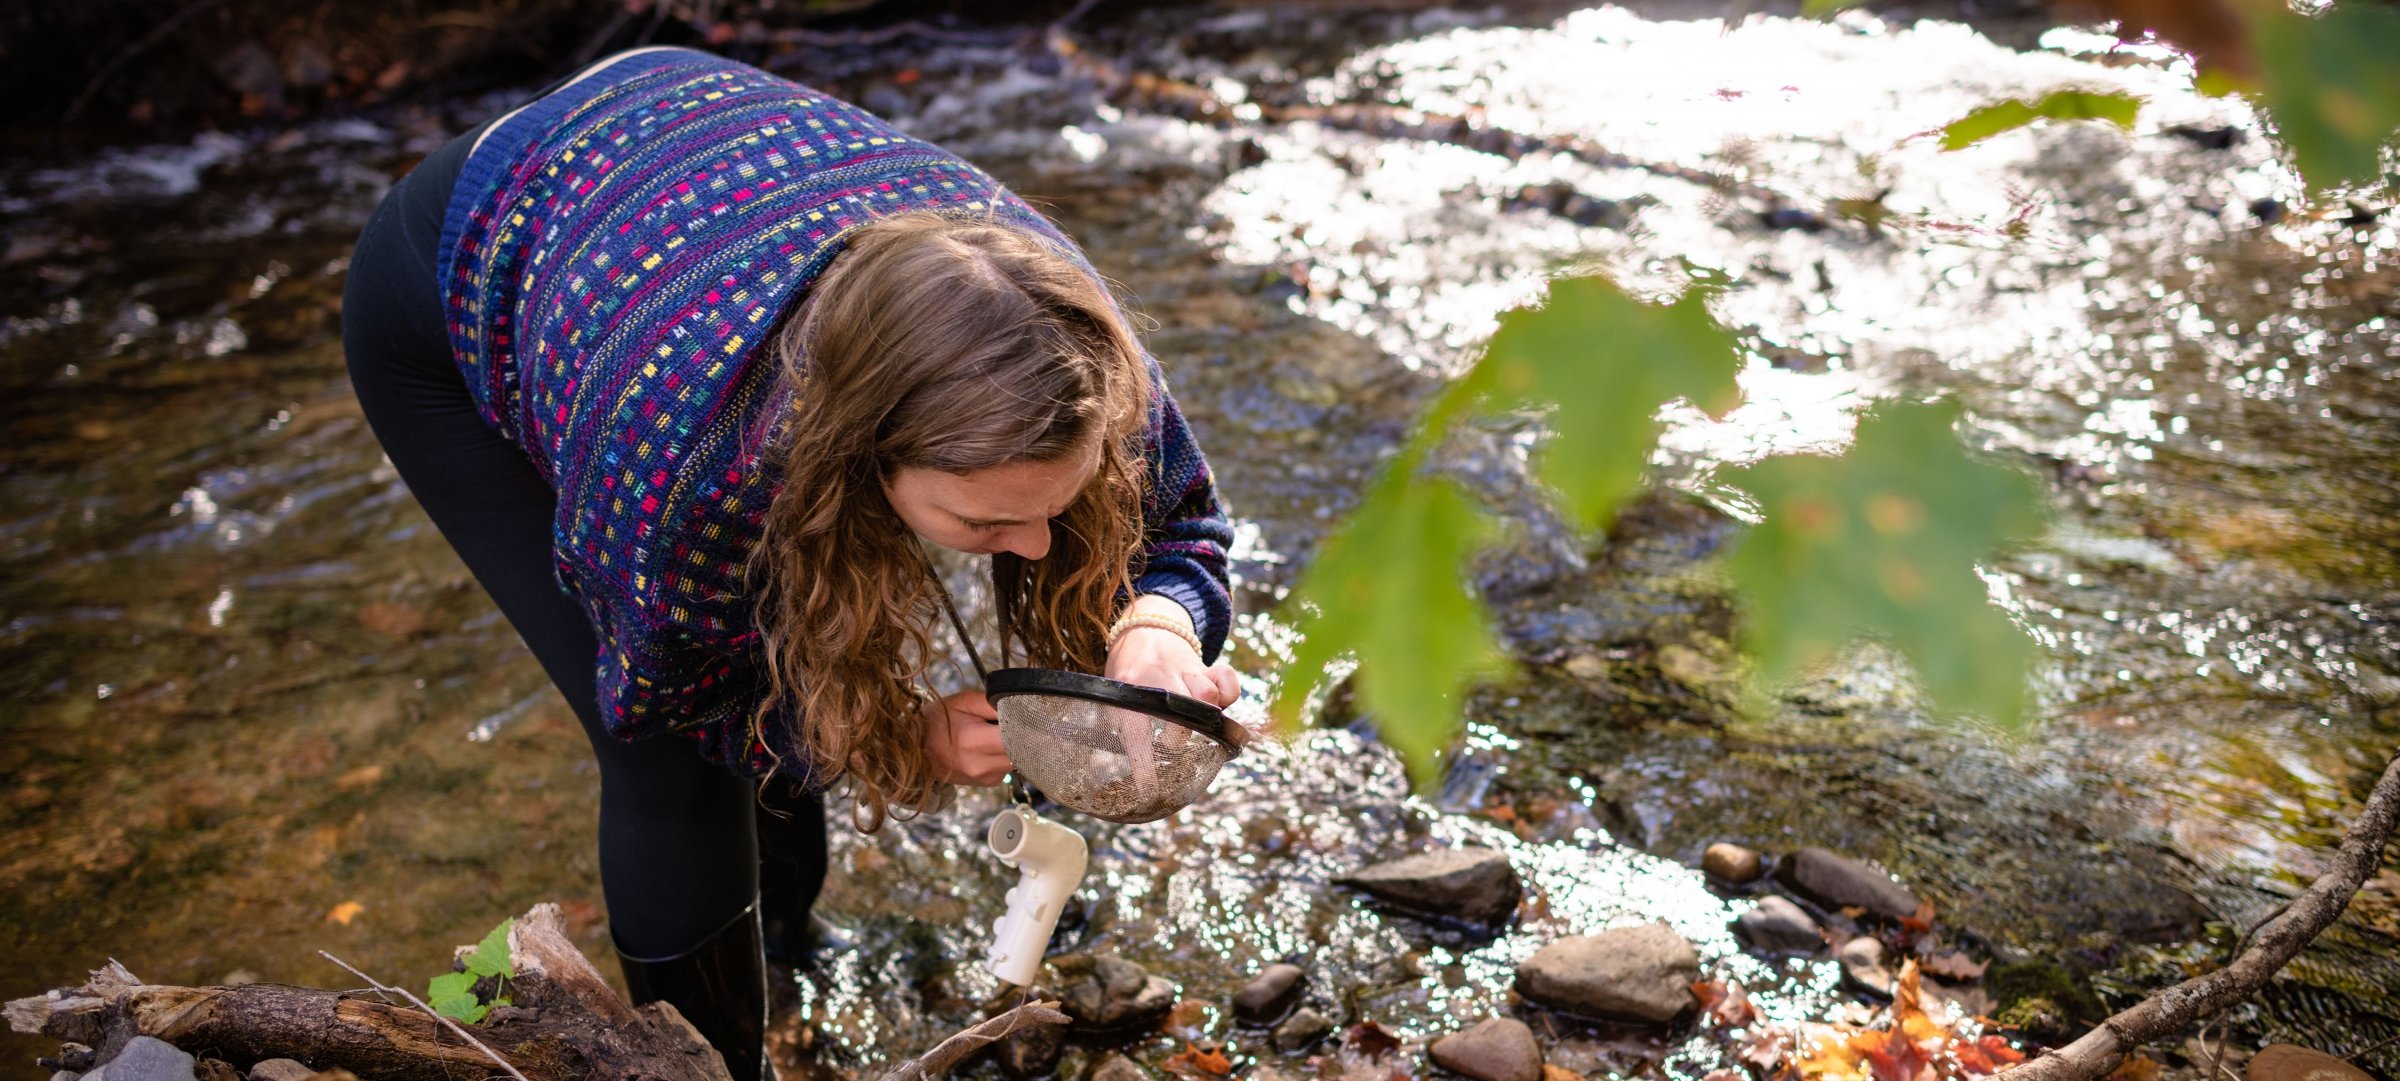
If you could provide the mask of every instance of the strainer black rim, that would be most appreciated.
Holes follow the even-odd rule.
[[[985,678],[986,696],[994,702],[1016,695],[1046,695],[1070,697],[1138,711],[1198,733],[1225,747],[1229,758],[1238,755],[1248,741],[1248,730],[1226,717],[1220,709],[1200,700],[1159,689],[1088,674],[1040,668],[1008,668],[989,673]]]

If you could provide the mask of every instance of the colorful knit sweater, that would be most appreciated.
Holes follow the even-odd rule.
[[[495,128],[467,161],[448,207],[438,263],[454,353],[485,420],[524,449],[558,494],[553,540],[557,579],[588,611],[599,636],[598,707],[610,731],[630,739],[674,731],[695,742],[705,758],[756,773],[778,757],[797,765],[778,725],[768,725],[771,748],[750,735],[749,717],[763,689],[760,647],[741,570],[780,481],[765,451],[777,367],[759,346],[776,319],[840,251],[850,230],[881,216],[924,208],[998,221],[1040,237],[1081,262],[1074,243],[981,170],[850,105],[757,69],[690,49],[637,54],[537,101]],[[1153,480],[1136,589],[1171,596],[1189,609],[1213,660],[1230,627],[1224,554],[1231,537],[1208,468],[1152,361],[1156,391],[1146,443]]]

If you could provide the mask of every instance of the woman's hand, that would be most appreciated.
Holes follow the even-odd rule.
[[[1000,739],[996,710],[981,690],[958,691],[926,706],[926,748],[941,780],[947,783],[989,786],[998,784],[1012,767]]]
[[[1223,709],[1239,697],[1239,684],[1231,665],[1221,661],[1213,666],[1204,664],[1199,654],[1180,636],[1159,628],[1139,626],[1127,629],[1109,651],[1104,675],[1124,682],[1161,689],[1195,698]],[[1181,604],[1164,597],[1146,594],[1134,599],[1133,612],[1161,615],[1188,629],[1191,625],[1189,613]]]

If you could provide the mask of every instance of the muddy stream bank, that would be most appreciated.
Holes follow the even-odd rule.
[[[1291,958],[1308,970],[1316,1009],[1419,1041],[1494,1012],[1534,1017],[1554,1062],[1590,1075],[1703,1076],[1731,1053],[1705,1029],[1583,1026],[1511,1003],[1511,968],[1558,935],[1663,920],[1695,942],[1710,978],[1743,982],[1772,1020],[1831,1019],[1855,1000],[1830,960],[1767,961],[1725,931],[1751,900],[1688,869],[1719,839],[1777,852],[1814,844],[1878,862],[1935,905],[1944,938],[2112,1004],[2207,965],[2311,876],[2399,735],[2400,233],[2387,215],[2295,211],[2299,188],[2245,105],[2196,95],[2176,62],[2072,29],[1872,18],[1700,20],[1691,4],[1525,17],[1458,9],[1397,15],[1275,8],[1098,15],[1073,30],[1086,64],[1041,49],[900,43],[863,60],[803,49],[784,68],[980,162],[1054,211],[1134,299],[1239,522],[1237,663],[1256,702],[1289,646],[1273,605],[1431,390],[1555,267],[1600,268],[1639,288],[1668,288],[1687,259],[1731,278],[1718,312],[1752,350],[1743,408],[1721,423],[1678,413],[1659,460],[1660,487],[1601,541],[1560,531],[1521,482],[1527,430],[1482,431],[1451,458],[1517,526],[1477,571],[1526,676],[1471,701],[1468,745],[1435,799],[1416,799],[1337,695],[1326,728],[1240,762],[1209,801],[1161,824],[1093,828],[1094,869],[1059,945],[1125,957],[1175,984],[1188,1006],[1127,1050],[1154,1065],[1187,1038],[1230,1039],[1238,1060],[1300,1074],[1341,1069],[1234,1032],[1227,1002],[1260,965]],[[319,947],[389,981],[420,982],[502,916],[555,899],[590,953],[607,957],[592,841],[595,778],[572,717],[381,459],[342,378],[337,309],[347,244],[390,180],[449,133],[512,104],[507,94],[0,168],[0,422],[8,431],[0,496],[0,678],[13,708],[0,747],[0,994],[33,994],[114,956],[151,981],[339,983]],[[1893,659],[1867,646],[1752,719],[1735,717],[1733,615],[1708,561],[1741,526],[1716,470],[1767,453],[1840,445],[1864,405],[1941,393],[1967,403],[1969,440],[2051,479],[2057,520],[2044,542],[1987,570],[1995,592],[2047,647],[2041,727],[2019,741],[1929,719]],[[865,1070],[955,1030],[993,988],[974,963],[1006,879],[979,842],[992,800],[971,795],[954,811],[838,843],[825,909],[859,947],[791,989],[778,1038],[835,1070]],[[2346,1054],[2400,1032],[2400,872],[2388,867],[2281,982],[2234,1017],[2237,1043],[2287,1039]],[[1531,891],[1519,924],[1486,939],[1387,914],[1328,882],[1366,862],[1460,842],[1504,849]],[[2051,125],[1947,155],[1919,135],[1983,102],[2069,84],[2126,88],[2148,101],[2136,129]],[[1660,170],[1554,152],[1500,153],[1474,130],[1259,119],[1267,106],[1397,105],[1539,140],[1582,139]],[[1224,106],[1219,116],[1094,81],[1089,62],[1178,78]]]

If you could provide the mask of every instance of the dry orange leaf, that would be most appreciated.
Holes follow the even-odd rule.
[[[364,911],[364,905],[354,900],[346,900],[334,906],[325,916],[324,920],[346,926],[350,925],[355,917]]]
[[[1979,979],[1988,968],[1988,962],[1977,962],[1962,952],[1955,950],[1945,950],[1933,954],[1925,959],[1922,967],[1929,973],[1954,982],[1964,982]]]
[[[1184,1050],[1169,1057],[1162,1066],[1167,1070],[1178,1073],[1218,1077],[1230,1076],[1232,1069],[1232,1063],[1221,1051],[1213,1048],[1204,1050],[1194,1043],[1187,1042]]]
[[[1588,1081],[1584,1076],[1576,1072],[1554,1064],[1545,1063],[1542,1068],[1542,1075],[1543,1081]]]

